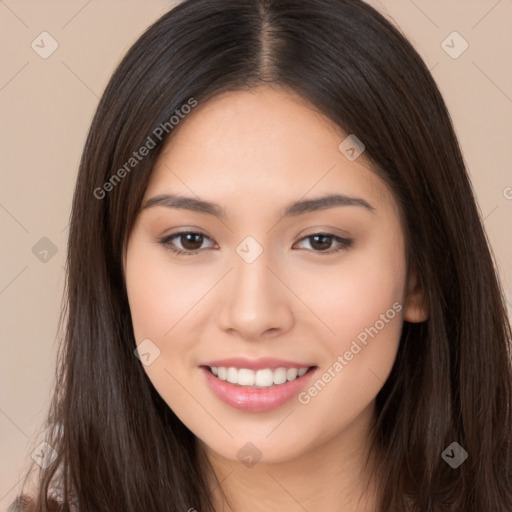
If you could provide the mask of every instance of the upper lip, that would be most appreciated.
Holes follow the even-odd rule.
[[[316,366],[310,363],[303,363],[292,361],[269,357],[265,357],[257,359],[252,359],[244,357],[235,357],[205,362],[199,366],[220,367],[233,367],[239,369],[243,368],[255,370],[270,368],[268,369],[276,369],[281,367],[288,368],[297,368],[297,369]]]

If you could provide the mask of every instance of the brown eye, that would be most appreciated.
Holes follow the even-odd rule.
[[[314,235],[310,237],[311,242],[311,246],[315,249],[323,251],[328,249],[332,246],[333,239],[332,237],[320,234],[316,235]]]
[[[352,240],[343,238],[332,234],[324,233],[314,233],[316,234],[309,235],[300,240],[300,242],[307,240],[313,252],[331,254],[346,249],[352,245]],[[338,247],[331,249],[333,242],[337,243]]]
[[[203,233],[183,231],[168,236],[159,241],[163,245],[172,252],[179,254],[190,255],[194,255],[200,252],[202,246],[205,240],[212,240]],[[178,246],[176,246],[176,242],[178,242]]]
[[[203,240],[203,235],[196,233],[185,233],[187,234],[182,234],[178,237],[184,249],[193,251],[198,249],[201,247]]]

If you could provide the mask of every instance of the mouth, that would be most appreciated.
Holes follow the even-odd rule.
[[[268,367],[260,367],[256,369],[232,366],[217,366],[212,365],[200,365],[200,369],[204,376],[206,384],[215,397],[228,406],[243,412],[266,412],[286,405],[305,388],[319,369],[317,365],[303,365]]]
[[[224,381],[239,387],[244,388],[262,389],[280,386],[299,379],[309,373],[313,372],[318,366],[299,366],[293,367],[261,368],[256,370],[248,368],[239,368],[235,367],[202,365],[201,367],[208,371],[212,375],[219,380]]]

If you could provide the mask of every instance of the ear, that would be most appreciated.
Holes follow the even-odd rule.
[[[410,322],[415,323],[422,322],[428,319],[429,308],[425,292],[422,287],[415,271],[411,271],[408,279],[407,288],[407,294],[405,302],[404,315],[404,320]]]

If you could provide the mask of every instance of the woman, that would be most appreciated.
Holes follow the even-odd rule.
[[[73,202],[68,251],[66,332],[59,358],[59,377],[49,417],[46,460],[31,510],[45,510],[44,499],[51,493],[55,510],[160,511],[326,510],[331,511],[506,511],[512,509],[510,329],[499,284],[462,156],[443,100],[423,61],[402,35],[373,8],[357,0],[186,0],[161,18],[134,44],[115,72],[101,100],[85,146]]]

